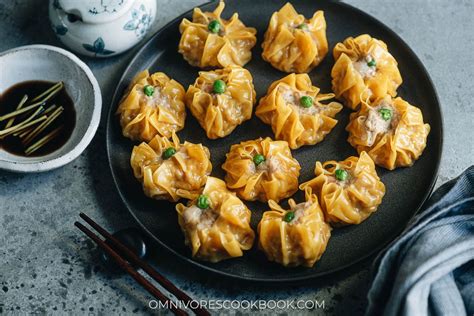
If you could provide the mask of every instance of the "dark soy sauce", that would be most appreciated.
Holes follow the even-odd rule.
[[[51,131],[62,125],[63,127],[57,136],[42,147],[36,151],[29,155],[24,154],[25,148],[17,136],[10,135],[0,140],[0,149],[19,156],[36,157],[46,155],[55,151],[64,145],[70,137],[75,126],[76,120],[76,115],[73,102],[67,93],[64,86],[58,94],[46,102],[46,107],[55,104],[64,108],[62,114],[57,118],[39,135],[35,139],[31,144],[33,144]],[[0,95],[0,116],[14,111],[26,93],[28,96],[27,106],[34,98],[53,86],[56,82],[40,81],[26,81],[14,85]],[[28,114],[16,116],[14,126],[22,120],[29,115]],[[3,130],[9,119],[0,122],[0,130]]]

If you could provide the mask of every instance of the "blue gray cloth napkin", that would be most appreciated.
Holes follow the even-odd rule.
[[[424,205],[423,210],[414,217],[400,237],[391,244],[375,261],[373,283],[368,295],[367,315],[443,315],[470,316],[474,315],[474,166],[472,166],[457,178],[441,186]]]

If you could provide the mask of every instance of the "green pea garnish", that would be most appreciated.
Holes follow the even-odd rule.
[[[295,212],[291,211],[289,211],[284,215],[283,219],[284,221],[289,223],[290,222],[295,218]]]
[[[219,33],[221,26],[218,20],[212,20],[208,25],[208,30],[212,33],[216,34]]]
[[[305,108],[308,108],[312,106],[313,104],[313,99],[311,97],[307,96],[304,96],[300,98],[300,105]]]
[[[172,157],[176,152],[176,149],[171,147],[170,147],[166,149],[165,149],[163,153],[162,154],[162,158],[164,159],[168,159]]]
[[[392,117],[392,111],[389,109],[383,108],[379,110],[379,112],[383,120],[387,121],[391,119]]]
[[[309,29],[307,24],[305,23],[303,23],[299,25],[298,24],[297,28],[303,30],[307,31]]]
[[[213,86],[213,92],[219,94],[224,93],[226,89],[226,85],[224,81],[222,80],[215,80]]]
[[[366,64],[370,67],[375,67],[376,66],[376,62],[375,59],[373,59]]]
[[[253,161],[257,166],[264,162],[265,161],[265,157],[263,155],[259,154],[258,154],[253,157]]]
[[[208,197],[205,195],[200,195],[197,200],[196,205],[201,209],[205,209],[209,207],[210,206]]]
[[[335,172],[335,176],[338,181],[345,181],[348,177],[348,172],[345,170],[341,169],[337,169]]]
[[[143,89],[145,95],[148,96],[152,96],[154,93],[154,87],[150,85],[146,85]]]

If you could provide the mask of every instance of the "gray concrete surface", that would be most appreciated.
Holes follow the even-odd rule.
[[[91,145],[77,160],[61,169],[47,173],[26,175],[0,172],[0,313],[11,314],[37,313],[42,314],[143,314],[155,312],[148,308],[149,295],[126,276],[117,277],[106,274],[98,263],[92,245],[72,226],[79,212],[83,210],[111,231],[133,225],[133,221],[122,205],[111,180],[105,153],[105,119]],[[440,0],[425,1],[402,0],[395,2],[387,0],[347,0],[353,5],[373,15],[393,29],[411,46],[426,66],[435,84],[443,107],[445,128],[445,144],[438,185],[454,177],[474,162],[473,111],[474,90],[472,53],[474,49],[474,38],[473,2],[469,0],[458,1]],[[200,272],[182,264],[167,256],[159,256],[155,267],[196,299],[316,299],[325,302],[325,308],[316,310],[317,314],[361,314],[365,307],[365,297],[369,282],[368,265],[355,267],[341,274],[306,285],[287,287],[270,287],[238,285],[209,276],[201,276]],[[62,46],[49,29],[45,1],[25,0],[2,0],[0,4],[0,51],[27,44],[40,43]],[[124,55],[106,60],[83,59],[91,67],[101,86],[104,98],[103,119],[106,114],[114,87],[122,70],[137,50],[133,50]],[[203,1],[197,0],[158,0],[160,9],[154,31],[173,18]]]

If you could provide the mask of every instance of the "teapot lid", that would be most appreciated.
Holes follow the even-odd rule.
[[[74,0],[53,0],[58,3],[55,5],[67,13],[77,15],[86,23],[102,23],[109,22],[118,18],[130,10],[135,0],[80,0],[82,1]]]

